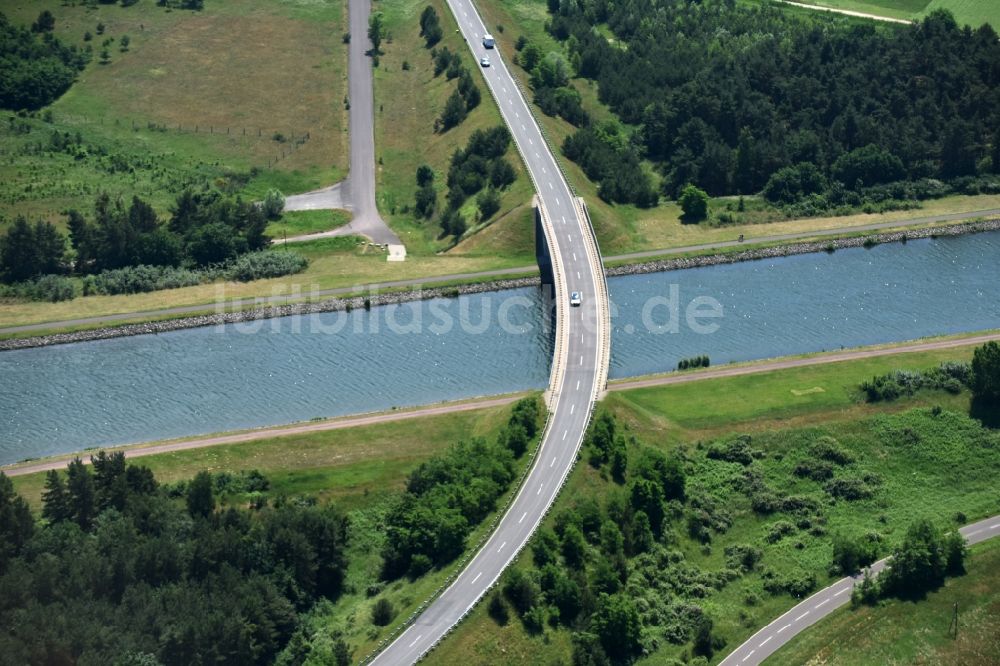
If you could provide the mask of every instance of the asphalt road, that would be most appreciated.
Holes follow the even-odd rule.
[[[982,210],[938,215],[849,227],[785,234],[749,237],[742,243],[735,240],[637,252],[603,257],[606,262],[629,261],[744,245],[829,236],[931,223],[1000,216],[1000,209]],[[208,303],[155,310],[139,311],[5,327],[0,327],[0,334],[7,334],[101,324],[109,324],[129,320],[139,320],[207,312],[213,311],[214,304]],[[427,285],[438,283],[537,273],[537,265],[527,265],[521,267],[408,279],[381,283],[320,290],[309,295],[316,298],[330,297],[375,289]],[[250,305],[264,306],[284,303],[301,299],[301,295],[293,296],[276,296],[239,299],[226,302],[226,309],[231,310]]]
[[[310,235],[308,239],[335,236],[361,234],[380,244],[401,244],[400,239],[381,218],[377,208],[375,194],[375,177],[374,108],[372,59],[366,54],[372,47],[367,35],[371,0],[349,0],[349,30],[352,38],[348,48],[350,170],[348,178],[342,183],[310,193],[287,197],[285,210],[312,210],[330,208],[347,208],[353,211],[353,218],[351,222],[334,230]],[[297,237],[288,241],[304,239]]]
[[[533,465],[520,490],[491,536],[447,589],[388,647],[372,661],[379,666],[412,664],[433,647],[483,596],[527,541],[554,500],[574,463],[591,414],[600,362],[597,289],[604,289],[601,267],[590,262],[585,235],[591,233],[585,221],[578,218],[571,193],[498,49],[484,49],[481,39],[487,31],[470,0],[449,0],[449,5],[477,61],[487,55],[492,65],[481,69],[524,160],[554,230],[554,236],[548,238],[550,249],[566,282],[567,292],[578,291],[584,295],[580,307],[569,307],[569,303],[557,303],[557,307],[564,308],[565,352],[560,384],[555,387],[550,406],[550,420]]]
[[[863,576],[859,575],[844,578],[811,596],[760,630],[725,658],[718,666],[751,666],[759,664],[798,634],[839,608],[849,603],[854,585],[860,583]],[[958,530],[971,545],[1000,535],[1000,514],[963,527]],[[888,559],[883,559],[871,565],[870,570],[874,575],[880,572],[886,567]]]

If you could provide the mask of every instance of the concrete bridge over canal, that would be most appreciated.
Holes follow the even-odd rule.
[[[419,611],[370,661],[381,666],[414,664],[450,632],[488,591],[523,548],[552,505],[574,465],[597,400],[606,390],[610,347],[610,324],[608,294],[600,252],[585,204],[571,190],[519,86],[497,49],[486,50],[481,41],[488,31],[471,0],[447,0],[476,61],[487,54],[491,63],[481,71],[519,150],[536,190],[536,225],[542,282],[551,284],[555,306],[555,345],[549,385],[545,395],[550,413],[535,457],[514,498],[489,536],[449,585]],[[579,306],[570,306],[570,293],[579,291],[583,298]]]

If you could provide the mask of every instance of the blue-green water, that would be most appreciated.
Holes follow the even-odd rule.
[[[538,290],[526,289],[357,311],[275,319],[260,322],[2,353],[0,357],[0,464],[84,448],[276,424],[541,387],[546,384],[552,343],[541,318],[542,302]],[[614,306],[611,377],[623,377],[672,370],[679,359],[707,353],[715,364],[1000,327],[1000,232],[726,265],[610,279],[609,285]],[[685,311],[695,298],[706,311],[716,300],[723,316],[694,322],[696,326],[718,325],[713,334],[695,332],[685,319]],[[672,303],[676,303],[678,326],[672,327]]]

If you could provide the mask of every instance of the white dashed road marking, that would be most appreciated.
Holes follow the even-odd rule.
[[[815,606],[814,605],[814,609],[817,609],[829,602],[831,600],[828,598],[826,599]]]
[[[571,405],[570,411],[570,415],[574,415],[573,414],[575,410],[575,404],[573,405]]]
[[[835,597],[840,595],[844,593],[849,591],[852,588],[845,588],[837,592],[833,595]]]
[[[807,611],[795,619],[796,622],[802,619],[808,615],[809,613],[809,611]]]
[[[471,584],[475,584],[481,576],[483,572],[479,572],[474,578]]]
[[[498,553],[501,552],[506,545],[507,543],[505,540],[498,549],[497,551]]]
[[[537,492],[536,491],[536,495],[540,494],[544,486],[544,482],[543,484],[540,484],[540,485]]]
[[[557,459],[554,456],[550,464],[550,468],[554,466],[556,462]]]
[[[578,380],[576,384],[576,390],[579,390],[581,382],[581,380]]]
[[[751,657],[755,651],[756,650],[751,650],[747,655],[742,661],[745,661]]]
[[[518,523],[519,524],[523,521],[527,514],[527,512],[525,512],[519,520]]]
[[[787,629],[792,625],[789,624],[787,624],[777,631],[777,633],[780,633]]]
[[[411,649],[422,637],[422,635],[419,635],[409,646]]]
[[[580,357],[579,365],[583,365],[583,360],[584,358],[582,354]]]
[[[774,637],[772,636],[770,636],[762,642],[760,643],[758,647],[762,647]]]

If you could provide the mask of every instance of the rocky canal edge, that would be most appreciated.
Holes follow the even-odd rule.
[[[310,302],[270,306],[230,312],[221,312],[160,321],[121,325],[80,331],[4,340],[0,341],[0,351],[22,349],[139,335],[156,334],[190,328],[231,324],[279,317],[372,308],[387,305],[536,286],[540,285],[540,277],[526,277],[460,285],[378,293]],[[606,268],[608,277],[643,274],[775,258],[808,253],[825,252],[921,239],[988,232],[1000,230],[1000,218],[951,225],[827,240],[794,243],[693,257],[668,258]]]

